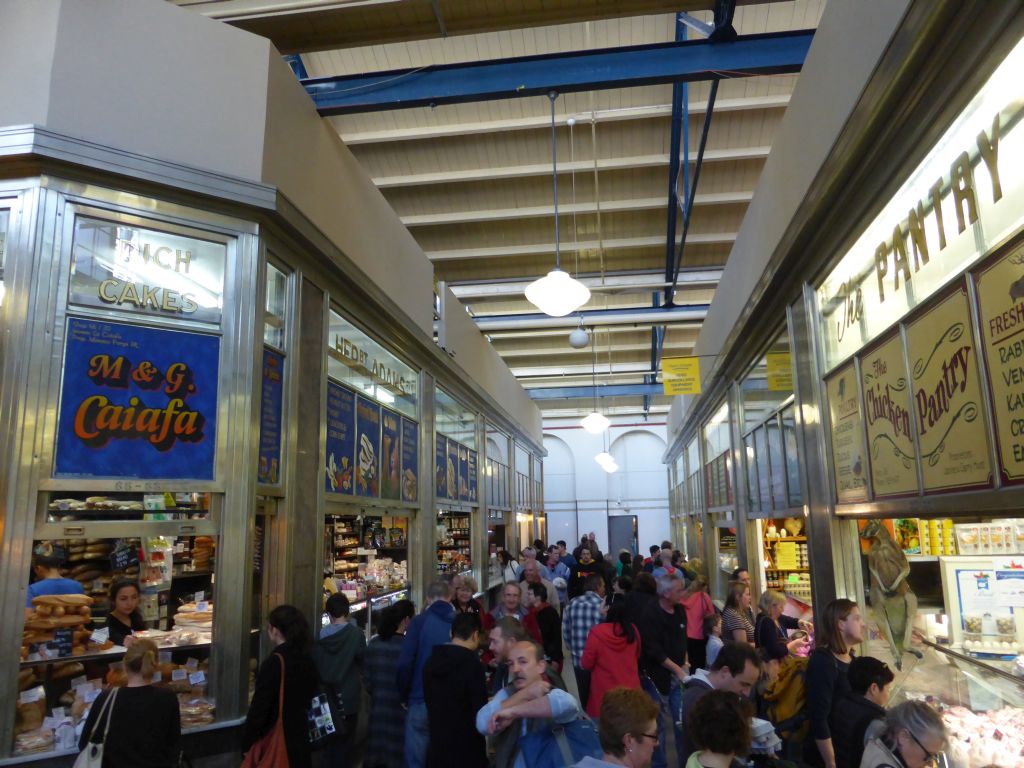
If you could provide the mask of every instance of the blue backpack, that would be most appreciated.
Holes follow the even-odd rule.
[[[531,768],[570,768],[587,756],[600,759],[603,755],[596,726],[592,720],[584,714],[571,723],[560,724],[550,719],[547,724],[528,733],[519,739],[519,752],[522,756],[525,764]]]

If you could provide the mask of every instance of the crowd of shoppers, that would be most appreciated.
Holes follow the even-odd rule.
[[[831,602],[818,615],[816,642],[809,622],[785,614],[786,597],[770,589],[759,596],[754,619],[748,573],[735,571],[723,612],[712,601],[700,566],[680,558],[667,541],[651,547],[649,559],[624,551],[611,563],[588,536],[571,552],[563,541],[546,548],[541,541],[502,561],[507,577],[490,612],[484,609],[475,580],[465,575],[429,584],[422,612],[403,599],[380,612],[372,639],[352,620],[348,598],[336,593],[325,601],[325,623],[315,641],[305,617],[295,606],[280,605],[268,615],[267,636],[273,649],[259,666],[243,736],[243,766],[264,765],[263,756],[280,748],[292,768],[361,765],[371,768],[531,768],[536,765],[663,767],[674,757],[673,768],[730,768],[753,747],[752,719],[784,670],[798,669],[808,734],[803,741],[805,764],[827,768],[927,768],[947,744],[942,720],[926,703],[909,701],[887,710],[895,673],[880,660],[854,654],[866,630],[857,603],[842,598]],[[138,639],[124,657],[128,686],[102,693],[87,716],[79,748],[104,740],[104,766],[176,766],[180,763],[178,701],[167,689],[151,686],[158,654],[153,641]],[[309,709],[316,696],[327,696],[337,733],[313,749],[309,731]],[[365,745],[355,737],[365,695],[370,724]],[[575,693],[561,677],[567,648]],[[125,599],[125,626],[130,627],[131,604]]]

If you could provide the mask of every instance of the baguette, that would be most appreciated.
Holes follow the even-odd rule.
[[[91,606],[94,602],[92,598],[83,594],[67,594],[63,595],[46,595],[35,597],[32,601],[33,605],[50,605],[54,606],[58,605],[79,607],[84,606]]]

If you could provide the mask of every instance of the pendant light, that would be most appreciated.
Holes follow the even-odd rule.
[[[603,433],[610,427],[610,420],[600,412],[598,406],[598,395],[596,377],[596,343],[592,347],[592,377],[594,392],[594,410],[580,421],[580,424],[589,434],[598,435]]]
[[[544,277],[529,284],[525,291],[526,298],[544,314],[555,317],[566,316],[586,303],[590,297],[590,290],[582,283],[572,277],[560,267],[557,158],[555,112],[555,104],[558,94],[553,91],[549,93],[551,108],[552,147],[556,267]]]

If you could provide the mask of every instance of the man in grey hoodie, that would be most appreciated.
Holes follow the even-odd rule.
[[[684,682],[681,706],[681,739],[677,749],[680,765],[684,765],[696,748],[687,728],[687,720],[690,712],[698,700],[711,690],[724,690],[747,698],[760,677],[761,665],[757,653],[753,647],[744,643],[726,643],[708,670],[699,669]]]
[[[337,593],[328,598],[325,609],[332,621],[321,630],[320,636],[313,649],[313,658],[322,684],[327,688],[335,703],[335,711],[342,714],[344,721],[336,724],[339,733],[325,751],[327,764],[335,768],[347,768],[350,762],[362,694],[361,672],[366,646],[364,634],[349,617],[350,609],[349,601],[343,594]]]

